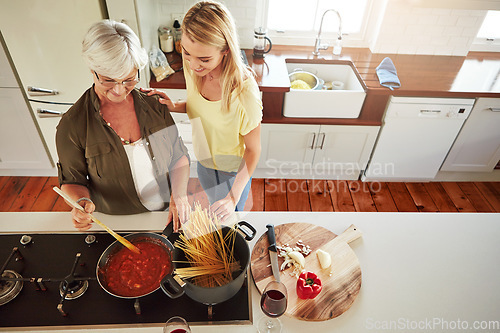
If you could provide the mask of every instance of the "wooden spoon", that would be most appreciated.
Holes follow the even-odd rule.
[[[140,254],[140,250],[126,239],[121,236],[108,227],[97,219],[91,214],[89,214],[92,220],[104,229],[126,247],[135,253]],[[78,204],[74,201],[65,193],[57,187],[53,187],[53,190],[66,200],[65,201],[75,208],[85,213],[83,207]]]

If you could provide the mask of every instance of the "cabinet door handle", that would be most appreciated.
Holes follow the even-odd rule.
[[[52,110],[45,109],[39,108],[37,109],[37,113],[40,118],[57,117],[61,117],[64,113],[64,112]]]
[[[318,140],[320,135],[321,137],[321,144],[318,146],[320,147],[316,146],[316,148],[318,148],[322,150],[324,145],[326,135],[323,131],[323,133],[319,133]]]
[[[28,93],[30,96],[45,95],[57,95],[59,92],[57,90],[53,89],[48,89],[30,86],[28,86],[27,89]]]
[[[491,111],[494,112],[500,112],[500,108],[491,107],[487,109]]]
[[[316,133],[313,133],[313,137],[310,148],[312,150],[316,149],[315,148],[314,143],[315,145],[316,137]]]

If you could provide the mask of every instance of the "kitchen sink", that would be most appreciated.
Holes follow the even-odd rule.
[[[285,93],[283,113],[284,117],[313,118],[356,118],[359,116],[366,94],[365,86],[352,62],[343,60],[306,59],[286,59],[286,66],[289,74],[295,71],[304,71],[312,73],[325,82],[323,89],[313,90],[290,89],[290,92]],[[333,83],[334,90],[326,90],[325,87]]]

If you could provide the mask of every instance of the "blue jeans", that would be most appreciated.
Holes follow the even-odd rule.
[[[210,204],[222,199],[227,196],[234,182],[237,172],[226,172],[204,167],[201,163],[197,162],[197,172],[201,184],[208,197]],[[251,188],[251,182],[252,178],[250,178],[243,191],[235,209],[237,211],[241,211],[243,210]]]

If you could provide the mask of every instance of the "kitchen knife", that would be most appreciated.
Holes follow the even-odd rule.
[[[273,224],[269,224],[265,226],[268,228],[267,234],[270,245],[268,248],[271,262],[272,271],[276,281],[280,282],[280,272],[279,270],[278,259],[276,242],[275,235],[274,226]]]

